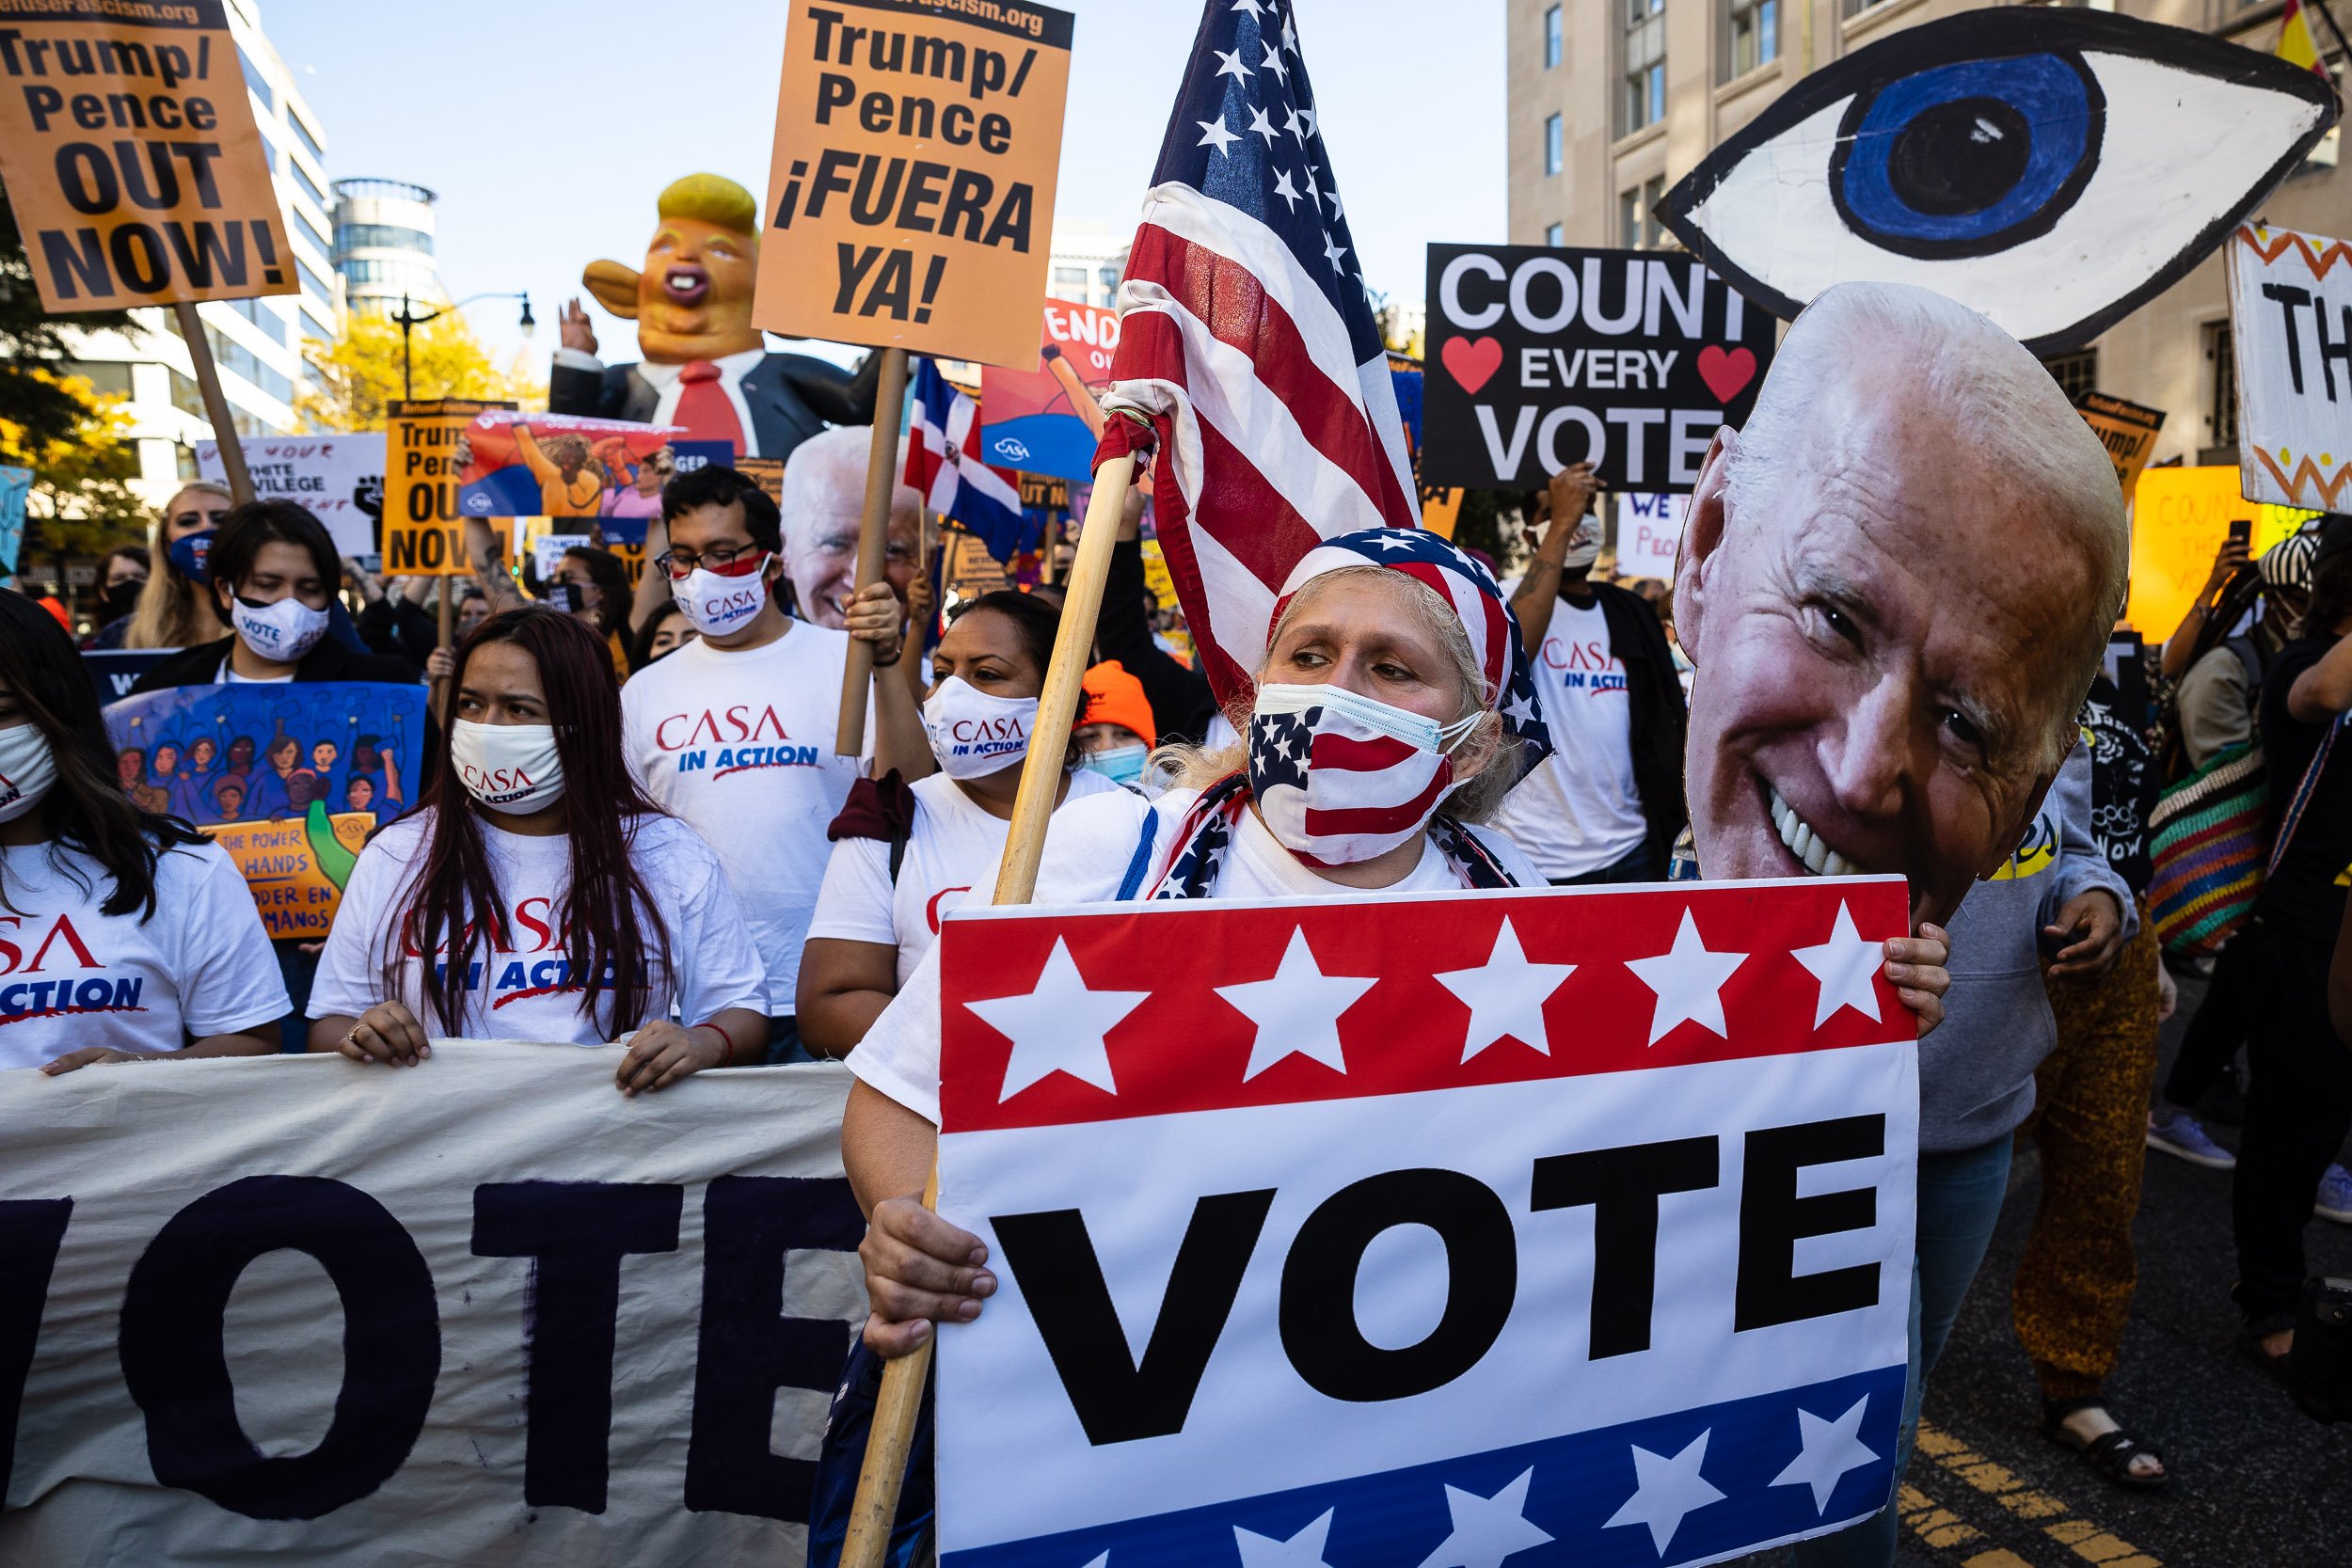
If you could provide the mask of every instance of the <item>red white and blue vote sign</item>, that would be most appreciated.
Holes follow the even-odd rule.
[[[936,1386],[940,1545],[950,1568],[1479,1568],[1708,1562],[1860,1520],[1889,1497],[1905,1373],[1917,1114],[1915,1019],[1881,976],[1881,942],[1906,927],[1899,879],[1054,910],[960,910],[944,923],[941,1212],[986,1240],[1001,1287],[974,1323],[942,1328]]]

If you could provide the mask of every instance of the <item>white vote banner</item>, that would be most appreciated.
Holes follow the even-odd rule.
[[[1616,570],[1624,578],[1658,579],[1673,585],[1689,499],[1688,496],[1620,491],[1617,496]]]
[[[29,1069],[0,1072],[0,1470],[8,1474],[0,1563],[299,1563],[307,1565],[718,1564],[799,1562],[818,1433],[866,1304],[854,1247],[864,1231],[836,1152],[848,1073],[833,1065],[715,1071],[629,1100],[612,1086],[619,1048],[445,1041],[417,1069],[363,1068],[329,1054],[91,1067],[53,1080]]]
[[[326,528],[339,554],[352,558],[377,553],[386,463],[386,440],[383,431],[246,439],[241,444],[257,499],[291,499],[311,511]],[[196,443],[199,476],[214,483],[227,483],[215,439]]]
[[[2249,223],[2239,226],[2225,246],[2240,414],[2238,436],[2242,494],[2249,499],[2331,512],[2352,507],[2352,245],[2341,239]]]

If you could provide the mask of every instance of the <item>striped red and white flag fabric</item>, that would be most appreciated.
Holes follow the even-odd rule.
[[[1278,593],[1296,562],[1324,538],[1376,527],[1417,528],[1418,510],[1401,415],[1308,79],[1292,0],[1208,0],[1127,262],[1113,397],[1149,412],[1156,435],[1155,507],[1157,534],[1205,670],[1221,701],[1247,691],[1264,645]],[[1103,455],[1128,450],[1136,435],[1123,419],[1106,427]]]

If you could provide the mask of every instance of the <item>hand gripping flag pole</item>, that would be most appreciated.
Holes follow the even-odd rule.
[[[1106,458],[1097,466],[1032,736],[1067,736],[1074,725],[1106,578],[1136,459],[1132,451]],[[843,1568],[880,1568],[888,1546],[936,1334],[909,1354],[890,1362],[884,1370],[840,1561]],[[1033,743],[1027,750],[993,902],[997,905],[1027,904],[1032,895],[1062,772],[1063,749]],[[936,1160],[922,1198],[928,1208],[937,1204],[938,1180]],[[884,366],[885,398],[888,394],[889,367]]]

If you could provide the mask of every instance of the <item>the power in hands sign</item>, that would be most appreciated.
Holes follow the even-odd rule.
[[[1534,489],[1562,467],[1590,461],[1610,487],[1651,492],[1688,493],[1718,427],[1744,423],[1773,351],[1777,325],[1694,259],[1653,252],[1437,245],[1429,247],[1427,353],[1421,475],[1429,485]]]
[[[1001,1286],[976,1323],[942,1329],[938,1381],[939,1520],[949,1568],[1178,1562],[1491,1563],[1663,1564],[1713,1560],[1866,1517],[1889,1497],[1905,1378],[1916,1132],[1915,1022],[1880,975],[1882,941],[1906,927],[1899,879],[1693,886],[1668,892],[1436,895],[1069,911],[962,910],[944,923],[941,1212],[986,1240]]]
[[[0,167],[45,310],[77,311],[294,293],[299,288],[269,171],[221,0],[150,0],[137,4],[103,4],[96,0],[13,0],[0,14]]]

